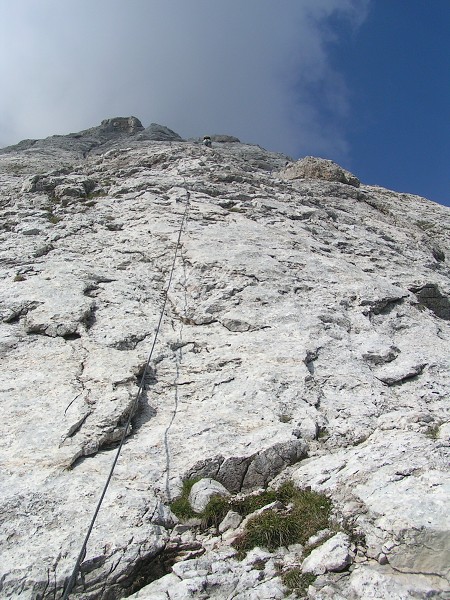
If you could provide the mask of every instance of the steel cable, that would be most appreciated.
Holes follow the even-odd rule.
[[[182,234],[187,217],[188,209],[190,202],[190,192],[186,190],[186,203],[179,229],[175,250],[168,281],[164,294],[164,299],[152,344],[135,398],[131,406],[126,424],[105,484],[95,510],[81,548],[72,573],[62,596],[60,600],[67,600],[76,583],[81,564],[86,556],[87,545],[102,504],[114,472],[117,463],[136,408],[143,392],[151,360],[161,326],[164,315],[168,297],[168,293],[171,285]]]

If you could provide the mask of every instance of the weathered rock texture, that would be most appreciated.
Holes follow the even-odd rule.
[[[308,156],[288,166],[281,175],[286,179],[313,179],[329,181],[334,181],[354,186],[355,187],[360,187],[360,182],[358,178],[332,161],[324,159]]]
[[[158,322],[185,204],[191,198],[166,310],[145,388],[82,564],[82,577],[72,597],[118,599],[163,576],[177,559],[172,573],[138,592],[138,598],[288,598],[274,563],[300,567],[304,559],[294,548],[239,562],[225,535],[213,537],[178,530],[168,507],[186,476],[212,477],[232,492],[268,485],[276,477],[328,493],[334,502],[337,520],[356,537],[339,567],[343,572],[321,574],[308,592],[313,598],[448,598],[449,534],[448,419],[449,364],[450,222],[448,209],[421,198],[363,185],[350,174],[344,182],[330,175],[329,165],[317,159],[310,175],[284,156],[234,141],[215,143],[212,148],[178,140],[177,134],[159,125],[144,129],[137,119],[112,119],[78,134],[24,142],[0,152],[1,219],[0,328],[2,432],[1,441],[1,598],[58,598],[73,567],[129,415]]]

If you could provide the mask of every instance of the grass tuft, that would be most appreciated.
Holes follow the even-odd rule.
[[[61,221],[61,217],[58,216],[49,211],[46,216],[47,219],[50,223],[55,224],[56,224]]]
[[[273,490],[266,490],[258,494],[251,495],[241,498],[233,498],[216,496],[211,499],[203,512],[199,514],[194,512],[191,507],[188,500],[192,487],[199,479],[184,480],[182,490],[180,495],[170,506],[173,513],[178,517],[182,519],[188,519],[192,517],[201,517],[203,527],[217,527],[226,515],[229,510],[233,510],[244,517],[264,506],[279,499],[279,493]]]
[[[279,416],[279,421],[282,423],[288,423],[292,422],[292,416],[286,413],[281,413]]]
[[[286,546],[297,541],[301,532],[299,526],[294,519],[288,519],[285,515],[272,511],[267,511],[249,521],[244,534],[235,544],[236,549],[240,551],[246,551],[258,546],[267,548],[270,552],[281,546]]]
[[[434,226],[434,224],[428,221],[424,220],[417,220],[415,224],[421,229],[424,231],[426,231],[432,229]]]
[[[428,429],[426,433],[426,435],[432,439],[438,439],[439,435],[440,425],[436,424],[432,424]]]
[[[189,503],[188,499],[192,487],[199,479],[184,480],[181,495],[171,505],[172,512],[178,517],[185,520],[194,517],[200,517],[204,528],[213,527],[217,528],[229,510],[234,510],[244,517],[277,500],[289,507],[284,510],[269,510],[250,519],[243,533],[235,541],[233,545],[242,556],[249,550],[257,546],[264,547],[271,551],[281,546],[286,546],[296,543],[305,544],[308,539],[319,531],[328,527],[332,505],[330,499],[322,494],[309,490],[298,490],[292,482],[286,482],[277,490],[266,490],[258,494],[251,495],[241,498],[213,497],[201,514],[195,513]]]
[[[277,492],[273,490],[265,490],[257,494],[250,495],[240,499],[233,499],[231,502],[231,507],[242,516],[245,517],[259,509],[279,499]]]
[[[190,479],[184,481],[181,494],[177,499],[172,502],[170,506],[171,510],[175,515],[181,519],[187,519],[198,516],[198,514],[194,512],[188,500],[190,492],[193,486],[200,479]]]
[[[244,552],[260,545],[270,550],[296,543],[304,544],[310,537],[328,526],[331,509],[331,502],[325,495],[309,490],[297,490],[292,482],[284,483],[277,492],[277,498],[286,504],[291,504],[292,508],[283,512],[268,511],[250,520],[243,535],[237,539],[234,545],[239,552]]]
[[[202,514],[202,524],[205,528],[212,527],[217,528],[228,512],[232,507],[229,498],[218,496],[216,496],[211,498]]]
[[[315,574],[307,573],[303,574],[300,568],[294,568],[281,575],[281,578],[283,583],[291,592],[295,592],[299,597],[304,596],[307,594],[308,587],[313,584],[316,578]]]

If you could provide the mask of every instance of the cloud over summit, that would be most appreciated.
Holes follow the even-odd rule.
[[[345,81],[330,65],[329,56],[333,40],[330,19],[336,19],[349,30],[359,25],[366,16],[369,0],[287,0],[275,3],[270,0],[190,0],[130,0],[65,0],[22,0],[18,3],[0,0],[2,49],[0,59],[3,92],[0,98],[0,147],[23,139],[80,130],[97,124],[105,117],[134,114],[146,125],[153,121],[168,125],[185,137],[219,132],[237,135],[241,139],[295,155],[310,153],[346,153],[345,122],[348,102]]]

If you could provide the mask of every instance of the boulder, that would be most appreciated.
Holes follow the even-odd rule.
[[[288,166],[280,172],[280,176],[285,179],[291,180],[300,179],[314,179],[338,182],[356,187],[360,187],[360,182],[358,178],[351,173],[334,162],[330,160],[308,156]]]
[[[230,529],[236,529],[241,523],[243,519],[241,515],[234,511],[230,510],[219,525],[219,532],[222,533]]]
[[[301,567],[303,573],[312,573],[319,575],[329,572],[338,572],[343,570],[350,564],[351,560],[349,552],[350,541],[348,535],[343,533],[339,533],[318,547],[312,550],[310,554],[304,560]]]
[[[211,499],[216,496],[226,497],[231,495],[230,494],[227,489],[219,482],[209,478],[205,478],[195,483],[192,487],[189,496],[189,502],[192,508],[195,512],[200,513],[204,510]]]

